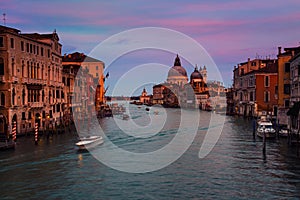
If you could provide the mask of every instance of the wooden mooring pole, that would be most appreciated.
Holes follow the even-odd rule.
[[[255,140],[256,135],[255,137],[256,131],[256,121],[253,117],[253,124],[252,122],[253,128],[253,139]]]
[[[264,128],[263,130],[263,156],[265,160],[266,158],[266,132]]]

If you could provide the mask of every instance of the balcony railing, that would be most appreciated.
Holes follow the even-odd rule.
[[[28,83],[28,78],[26,77],[22,77],[22,83]]]
[[[44,103],[42,102],[31,102],[27,104],[30,106],[28,107],[37,108],[44,107]]]
[[[42,80],[40,79],[35,79],[29,78],[28,80],[28,84],[42,84]]]
[[[12,82],[16,82],[14,83],[18,82],[19,78],[18,80],[18,77],[14,77],[13,75],[12,80]]]

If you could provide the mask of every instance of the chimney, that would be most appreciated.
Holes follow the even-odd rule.
[[[281,55],[281,51],[282,47],[278,47],[278,55]]]

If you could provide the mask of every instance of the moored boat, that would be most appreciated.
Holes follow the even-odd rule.
[[[276,132],[274,128],[273,127],[273,123],[272,125],[271,121],[265,120],[257,122],[258,126],[256,130],[256,134],[260,137],[263,138],[265,134],[266,139],[267,138],[275,138],[276,136]]]

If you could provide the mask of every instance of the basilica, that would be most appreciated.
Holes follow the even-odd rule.
[[[166,107],[173,107],[194,108],[207,109],[209,106],[209,92],[207,84],[207,71],[205,66],[199,69],[196,64],[194,71],[190,76],[190,81],[189,81],[187,73],[184,67],[182,67],[180,59],[178,54],[175,59],[173,67],[169,70],[168,75],[166,82],[153,86],[153,104],[160,104]]]

